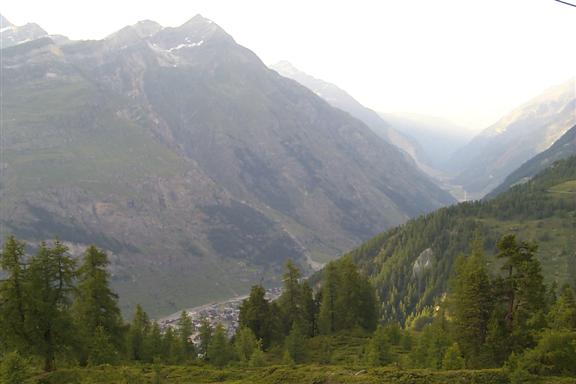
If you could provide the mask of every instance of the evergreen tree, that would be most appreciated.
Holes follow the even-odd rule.
[[[337,305],[339,285],[339,277],[337,268],[335,262],[329,262],[324,269],[321,292],[321,302],[318,321],[319,325],[320,334],[331,334],[337,330],[337,324],[336,324],[338,313]]]
[[[141,360],[145,361],[150,362],[161,360],[166,357],[163,350],[164,346],[163,336],[161,331],[160,326],[157,322],[152,322],[149,327],[149,331],[146,333],[143,345],[143,350],[141,356]]]
[[[200,340],[199,347],[199,353],[203,356],[204,360],[208,360],[208,353],[210,345],[213,335],[213,330],[211,324],[206,318],[202,318],[199,330],[199,336]]]
[[[24,243],[19,242],[12,236],[8,237],[0,254],[0,265],[3,271],[6,275],[5,279],[0,283],[0,300],[2,304],[0,307],[0,336],[5,347],[22,351],[27,350],[33,341],[27,331],[27,315],[28,313],[26,285],[27,272],[24,263],[25,247]]]
[[[210,363],[219,368],[222,368],[228,364],[232,359],[232,351],[230,347],[229,342],[226,336],[224,328],[221,324],[218,324],[214,330],[214,334],[210,342],[208,349],[208,358]]]
[[[256,338],[250,328],[245,327],[238,330],[235,340],[235,344],[236,354],[241,362],[245,364],[250,360],[253,353],[259,346],[258,340]]]
[[[482,240],[478,238],[473,245],[473,253],[468,257],[457,260],[456,274],[453,284],[453,291],[451,296],[452,310],[455,338],[465,357],[469,368],[481,367],[489,363],[482,361],[485,354],[485,342],[491,313],[494,305],[491,284],[485,266],[483,251]]]
[[[315,336],[318,332],[317,318],[319,306],[313,295],[313,291],[307,282],[303,282],[301,286],[301,306],[303,315],[301,321],[306,336],[311,337]]]
[[[442,365],[443,370],[459,370],[465,368],[465,362],[460,349],[458,343],[453,343],[446,351],[443,358]]]
[[[190,317],[186,311],[182,311],[178,321],[178,338],[181,345],[181,349],[183,353],[185,359],[195,359],[195,350],[194,345],[190,338],[193,332],[193,326],[192,321]]]
[[[287,334],[290,330],[291,325],[296,321],[301,322],[303,317],[303,312],[301,294],[301,288],[299,280],[301,277],[301,273],[294,263],[289,259],[285,266],[286,270],[283,276],[283,289],[282,294],[277,301],[282,313],[282,317],[284,322],[283,333]]]
[[[576,330],[576,300],[573,289],[569,285],[565,285],[562,289],[560,295],[552,307],[548,315],[548,323],[551,328],[559,330],[562,329],[569,329]]]
[[[44,360],[44,371],[51,371],[55,369],[56,354],[72,345],[71,338],[74,334],[72,317],[70,312],[71,298],[74,289],[75,263],[68,253],[68,248],[56,240],[53,247],[49,248],[43,242],[38,252],[32,259],[28,268],[27,289],[27,303],[29,315],[27,319],[31,343],[30,350]]]
[[[123,325],[118,303],[118,297],[109,287],[109,274],[107,270],[109,263],[106,253],[91,245],[84,253],[83,261],[78,271],[78,287],[76,293],[76,299],[73,306],[73,310],[76,326],[79,331],[83,345],[87,345],[95,336],[96,330],[100,333],[104,332],[116,350],[121,352],[124,344]],[[87,353],[82,351],[84,355]]]
[[[274,331],[273,330],[274,327],[273,322],[275,317],[270,304],[265,297],[265,289],[260,285],[255,285],[252,288],[248,299],[244,300],[240,308],[239,315],[239,326],[250,328],[258,340],[262,340],[263,348],[265,349],[269,347],[272,341]]]
[[[505,319],[506,328],[509,333],[512,350],[518,352],[527,347],[534,345],[534,339],[533,334],[541,328],[534,319],[536,315],[541,315],[543,310],[546,306],[546,289],[543,283],[540,264],[535,257],[537,245],[524,242],[518,243],[514,235],[508,235],[501,238],[497,243],[498,252],[497,257],[504,260],[503,270],[505,275],[498,285],[500,289],[499,296],[503,298],[505,305]]]
[[[300,326],[295,322],[292,326],[290,332],[286,338],[284,343],[285,347],[285,351],[289,356],[291,360],[295,363],[299,363],[303,362],[306,358],[306,339],[302,331]]]
[[[257,341],[256,347],[253,351],[250,358],[249,363],[248,363],[250,367],[261,367],[265,366],[265,364],[264,353],[262,349],[261,342]]]
[[[390,352],[390,342],[385,328],[379,325],[376,330],[370,340],[369,340],[365,350],[365,359],[368,364],[372,366],[380,366],[384,365],[388,363],[392,360]]]
[[[128,340],[128,350],[130,358],[137,361],[145,361],[147,356],[145,343],[149,334],[150,326],[150,320],[140,305],[137,305],[131,326],[130,325]]]
[[[88,364],[92,365],[113,364],[119,361],[119,355],[117,349],[110,339],[109,333],[101,326],[97,326],[96,330],[88,340]]]

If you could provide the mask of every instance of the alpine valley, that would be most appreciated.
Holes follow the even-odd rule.
[[[3,146],[0,187],[2,236],[10,232],[34,247],[43,241],[58,238],[79,254],[91,243],[109,252],[112,262],[112,283],[126,311],[139,302],[153,315],[167,314],[183,308],[245,293],[254,282],[276,283],[283,263],[291,257],[308,272],[382,230],[454,202],[451,195],[437,186],[406,153],[375,134],[361,121],[332,106],[310,90],[266,67],[254,53],[241,45],[215,23],[199,15],[177,28],[163,27],[152,21],[142,21],[97,41],[74,41],[48,34],[34,24],[18,27],[2,18],[2,112]]]

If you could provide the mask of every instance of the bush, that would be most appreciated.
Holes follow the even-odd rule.
[[[3,357],[0,370],[1,383],[14,384],[20,384],[24,382],[28,375],[29,371],[29,362],[21,356],[18,352],[14,351],[7,354]]]

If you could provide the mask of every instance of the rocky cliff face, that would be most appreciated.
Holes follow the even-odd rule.
[[[334,108],[307,89],[265,67],[254,53],[238,44],[216,24],[198,15],[178,28],[163,28],[150,20],[123,29],[100,41],[66,42],[43,38],[6,48],[2,51],[3,115],[4,142],[0,184],[0,219],[7,231],[32,242],[58,237],[80,249],[91,242],[113,253],[113,281],[126,309],[139,301],[154,315],[245,292],[254,281],[275,282],[286,259],[291,258],[306,266],[311,260],[325,261],[383,229],[453,201],[449,195],[438,188],[396,148],[375,136],[363,123]]]

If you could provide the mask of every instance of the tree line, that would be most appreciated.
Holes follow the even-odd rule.
[[[57,361],[70,366],[89,366],[105,364],[128,364],[211,365],[221,368],[231,365],[258,367],[270,364],[348,364],[366,367],[392,364],[401,368],[425,368],[442,370],[495,368],[506,367],[514,383],[524,383],[539,375],[576,375],[576,299],[571,286],[546,286],[543,281],[535,244],[519,241],[512,235],[501,237],[496,244],[497,273],[488,268],[484,240],[478,235],[472,243],[470,253],[458,258],[447,293],[440,304],[426,309],[408,323],[384,321],[378,305],[381,301],[371,283],[348,256],[329,263],[318,280],[304,280],[296,265],[290,261],[286,264],[281,297],[275,300],[267,300],[265,288],[256,284],[240,307],[239,327],[230,339],[222,325],[213,326],[205,319],[196,331],[188,314],[183,311],[175,327],[163,327],[150,319],[138,305],[130,323],[123,322],[118,305],[118,297],[109,287],[108,259],[106,253],[94,247],[88,247],[78,265],[61,242],[40,245],[35,255],[26,257],[23,244],[11,236],[5,243],[0,258],[4,278],[0,285],[0,324],[3,374],[20,375],[27,359],[41,361],[45,371],[55,370]]]

